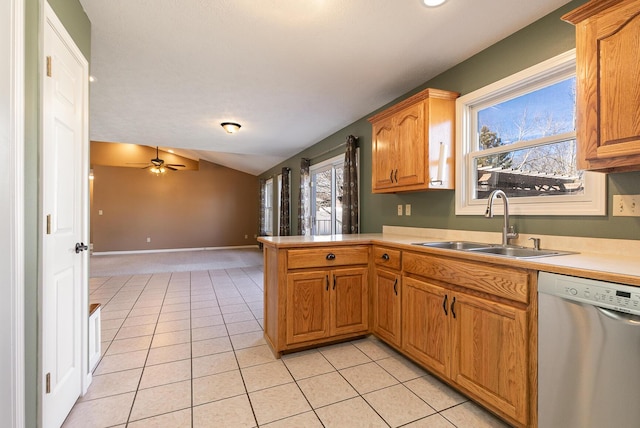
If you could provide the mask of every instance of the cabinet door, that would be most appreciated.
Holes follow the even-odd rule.
[[[287,274],[287,281],[286,312],[285,316],[286,324],[286,343],[290,344],[325,338],[329,335],[330,283],[330,270]]]
[[[331,297],[332,309],[331,335],[336,335],[361,332],[368,330],[368,308],[369,304],[368,299],[368,268],[335,269],[332,273],[333,280]]]
[[[402,280],[402,348],[406,353],[432,370],[448,377],[448,370],[450,350],[449,319],[448,315],[451,293],[444,288],[429,283],[404,276]]]
[[[373,281],[373,331],[379,336],[385,340],[397,346],[401,346],[401,283],[399,273],[376,269]]]
[[[528,425],[528,411],[529,393],[527,371],[529,360],[527,349],[527,311],[463,294],[455,293],[455,302],[451,301],[450,314],[453,344],[451,367],[451,377],[453,381],[470,391],[477,397],[494,406],[524,425]]]
[[[576,36],[577,60],[577,137],[579,152],[578,167],[582,169],[604,169],[622,167],[629,169],[640,169],[640,117],[637,112],[640,111],[640,92],[638,85],[640,74],[640,3],[634,0],[625,0],[578,23]],[[583,8],[594,8],[592,14],[599,8],[599,2],[591,2]],[[584,19],[585,14],[577,14],[578,19]],[[571,20],[571,13],[566,17]]]
[[[393,116],[373,125],[372,134],[372,190],[388,188],[394,186],[394,180],[393,173],[395,169],[395,132],[393,126]]]
[[[397,146],[396,150],[397,154],[396,166],[397,174],[394,170],[394,179],[397,186],[405,186],[421,184],[425,183],[426,168],[425,157],[425,145],[424,130],[425,126],[424,107],[424,102],[419,103],[401,111],[395,116]]]

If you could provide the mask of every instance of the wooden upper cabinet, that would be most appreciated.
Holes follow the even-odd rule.
[[[454,147],[455,101],[459,94],[452,92],[433,89],[427,89],[368,119],[372,125],[372,189],[374,193],[383,193],[439,189],[454,189]]]
[[[390,117],[373,125],[372,136],[372,148],[374,155],[372,159],[372,189],[379,189],[388,188],[394,186],[393,175],[395,160],[394,158],[396,149],[395,146],[396,140],[393,131],[393,118]]]
[[[640,0],[593,0],[562,17],[576,26],[577,84],[577,128],[578,168],[609,172],[640,170],[640,42]]]

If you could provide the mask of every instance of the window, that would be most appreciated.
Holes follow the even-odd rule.
[[[264,231],[267,236],[273,236],[273,178],[269,178],[265,183],[264,200]]]
[[[508,195],[514,214],[548,215],[604,215],[606,210],[605,179],[602,174],[581,171],[576,168],[575,95],[575,51],[570,51],[458,99],[456,103],[457,131],[456,153],[459,160],[456,179],[456,215],[472,215],[484,213],[487,198],[493,190],[501,189]]]
[[[311,211],[312,235],[323,235],[338,234],[342,233],[342,203],[343,181],[344,155],[340,155],[315,165],[310,168],[311,181]]]
[[[281,195],[282,189],[282,174],[278,174],[277,179],[277,191],[276,195],[277,201],[277,211],[276,218],[277,216],[277,221],[276,225],[277,231],[276,236],[280,236],[281,211],[282,203]]]

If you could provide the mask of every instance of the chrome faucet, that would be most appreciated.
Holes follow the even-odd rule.
[[[485,214],[485,217],[489,218],[493,218],[493,203],[496,198],[499,197],[503,200],[504,210],[504,222],[502,234],[502,245],[505,246],[509,245],[509,240],[513,239],[518,237],[518,233],[516,233],[514,227],[509,225],[509,203],[506,195],[503,190],[493,190],[489,197]]]

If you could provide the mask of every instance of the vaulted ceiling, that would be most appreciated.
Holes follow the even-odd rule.
[[[565,4],[568,0],[449,0],[440,7],[427,8],[418,0],[80,0],[92,24],[91,74],[96,78],[90,89],[90,138],[94,140],[173,148],[177,154],[203,159],[253,174],[259,174],[312,145],[503,38]],[[237,134],[227,134],[219,124],[226,121],[238,122],[243,126]]]

